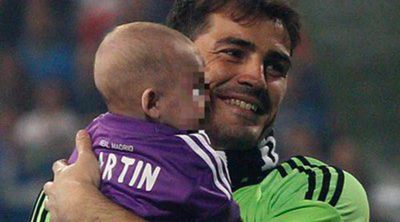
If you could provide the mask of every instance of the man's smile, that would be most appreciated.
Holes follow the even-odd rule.
[[[232,98],[231,99],[227,99],[223,101],[227,103],[227,104],[234,105],[246,110],[253,111],[255,113],[257,112],[258,108],[258,106],[254,104],[248,103],[244,101]]]
[[[254,96],[243,93],[235,92],[231,92],[236,90],[230,89],[232,90],[221,90],[224,92],[219,92],[219,89],[214,95],[214,102],[217,107],[221,106],[223,110],[224,109],[229,110],[228,113],[234,114],[238,116],[242,119],[250,122],[255,124],[259,124],[260,118],[268,114],[269,110],[270,104],[269,102],[261,102],[261,100]]]

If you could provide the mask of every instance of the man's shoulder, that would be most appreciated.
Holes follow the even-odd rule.
[[[295,207],[295,204],[307,202],[307,204],[314,203],[316,207],[323,203],[328,205],[334,209],[340,214],[344,221],[367,221],[369,217],[369,208],[366,193],[363,187],[356,178],[347,172],[310,157],[296,156],[278,165],[274,168],[270,170],[261,183],[255,186],[251,189],[246,187],[239,190],[237,197],[242,199],[245,192],[250,193],[245,189],[257,190],[256,193],[266,200],[269,207],[272,211]]]
[[[307,200],[321,201],[325,202],[334,207],[341,210],[351,205],[368,205],[366,193],[360,182],[351,174],[339,168],[310,157],[296,156],[280,164],[275,168],[279,173],[280,177],[276,179],[281,182],[284,188],[290,188],[288,189],[281,188],[276,190],[288,194],[291,199],[294,193],[298,193],[298,198],[302,197]],[[268,176],[263,179],[268,181]]]

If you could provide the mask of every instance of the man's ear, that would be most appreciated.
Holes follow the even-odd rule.
[[[142,95],[141,102],[142,108],[145,114],[152,119],[154,119],[156,120],[160,118],[161,114],[159,103],[160,101],[160,97],[158,93],[153,89],[151,88],[149,88],[145,90]]]

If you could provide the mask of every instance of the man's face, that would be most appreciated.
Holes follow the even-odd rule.
[[[287,32],[280,21],[261,18],[250,24],[241,24],[234,22],[225,12],[210,14],[209,19],[209,27],[195,39],[195,43],[205,61],[206,66],[205,71],[206,78],[210,85],[211,110],[207,129],[214,143],[218,148],[231,149],[247,149],[256,145],[265,128],[271,125],[276,115],[279,106],[285,94],[287,82],[286,74],[290,66],[290,40]]]

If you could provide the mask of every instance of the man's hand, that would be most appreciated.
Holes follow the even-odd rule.
[[[65,160],[60,160],[54,163],[53,168],[54,178],[54,182],[47,182],[44,187],[44,191],[48,198],[45,202],[45,208],[51,213],[51,222],[66,221],[128,221],[132,222],[137,221],[144,221],[125,209],[112,202],[104,196],[98,189],[100,181],[100,171],[97,159],[93,152],[90,137],[86,131],[82,130],[77,133],[76,140],[76,147],[78,154],[77,162],[68,166]]]
[[[52,221],[73,221],[81,219],[76,217],[82,215],[76,215],[75,208],[86,207],[84,206],[77,206],[76,202],[81,203],[80,199],[83,199],[87,195],[98,192],[97,190],[100,180],[100,172],[98,162],[92,151],[90,138],[86,131],[82,130],[76,134],[76,145],[78,153],[78,160],[73,164],[68,166],[65,160],[58,160],[53,164],[54,182],[47,182],[44,186],[44,191],[49,198],[45,201],[45,207],[51,214]]]

